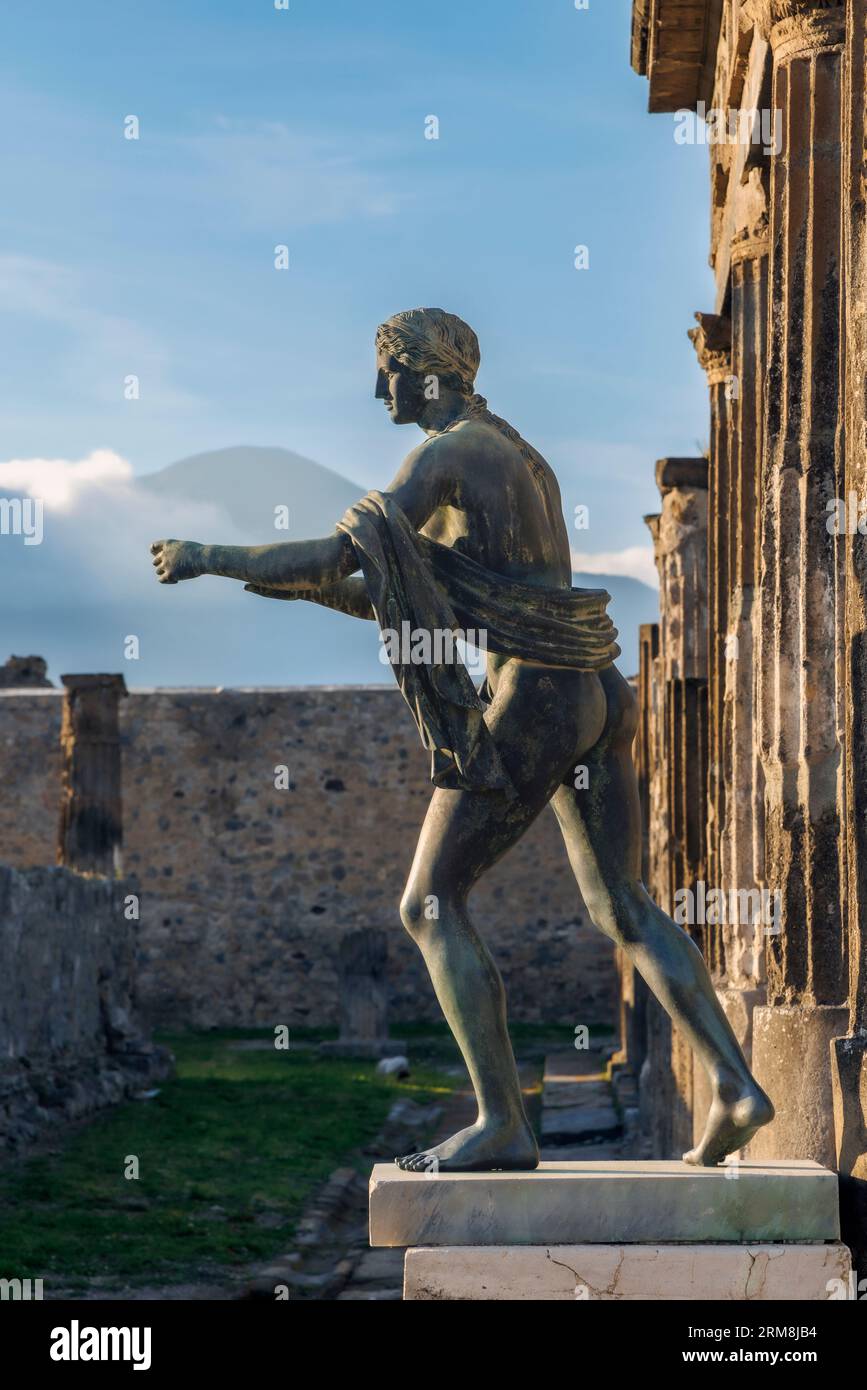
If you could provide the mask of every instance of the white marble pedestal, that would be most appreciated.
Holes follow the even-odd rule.
[[[740,1162],[728,1168],[697,1169],[678,1162],[617,1161],[544,1163],[533,1173],[406,1174],[393,1165],[377,1164],[370,1181],[370,1243],[374,1246],[406,1246],[404,1298],[410,1300],[807,1300],[839,1298],[852,1269],[849,1251],[840,1241],[836,1174],[812,1161]]]

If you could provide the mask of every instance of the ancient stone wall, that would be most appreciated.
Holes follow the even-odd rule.
[[[47,1123],[73,1119],[150,1085],[168,1072],[167,1054],[143,1040],[136,1020],[134,983],[137,924],[134,918],[135,883],[82,876],[61,868],[13,869],[0,865],[0,1145],[15,1147],[34,1138]]]
[[[323,1025],[338,1022],[337,946],[342,933],[360,927],[385,927],[389,933],[389,979],[393,1020],[441,1017],[420,954],[399,923],[398,905],[431,792],[428,761],[398,690],[390,688],[298,688],[294,689],[133,691],[120,702],[124,866],[141,883],[138,996],[149,1020],[174,1026]],[[616,983],[612,949],[586,918],[553,815],[548,810],[471,896],[472,911],[503,973],[514,1020],[615,1023]],[[55,857],[61,777],[61,691],[6,691],[0,702],[0,844],[5,861],[20,865],[50,863]]]

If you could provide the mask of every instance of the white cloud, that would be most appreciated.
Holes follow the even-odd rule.
[[[96,449],[82,460],[48,459],[43,458],[15,459],[0,463],[0,490],[15,494],[24,494],[41,499],[48,508],[66,510],[73,506],[82,491],[93,487],[129,482],[133,475],[132,466],[128,461],[110,449]]]
[[[168,536],[235,543],[243,540],[225,507],[207,498],[187,499],[150,491],[134,475],[129,461],[111,449],[97,449],[81,460],[30,458],[0,462],[0,492],[41,498],[45,506],[44,540],[32,548],[26,602],[59,601],[83,611],[107,599],[152,604],[156,588],[149,547],[153,539]],[[0,546],[0,583],[21,564],[21,548]],[[209,586],[202,596],[214,602],[220,595]]]
[[[654,588],[658,588],[658,577],[654,561],[652,547],[635,546],[616,551],[588,553],[572,551],[572,567],[574,572],[620,575],[634,578]]]

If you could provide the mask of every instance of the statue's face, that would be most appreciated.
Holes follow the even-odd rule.
[[[384,401],[392,422],[396,424],[418,423],[425,404],[424,385],[423,377],[400,363],[384,350],[377,354],[377,373],[375,397]]]

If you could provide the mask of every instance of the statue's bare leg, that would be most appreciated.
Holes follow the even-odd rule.
[[[752,1077],[741,1049],[719,1003],[701,953],[688,936],[650,898],[641,881],[641,816],[631,748],[636,725],[634,697],[622,677],[613,667],[600,677],[610,709],[603,737],[584,759],[588,769],[588,786],[584,791],[561,786],[551,801],[559,821],[571,863],[592,921],[623,949],[703,1063],[712,1084],[713,1098],[704,1136],[698,1146],[682,1156],[686,1162],[708,1166],[719,1164],[726,1155],[744,1147],[757,1129],[774,1118],[773,1105]]]
[[[605,701],[596,675],[553,671],[511,663],[501,672],[496,692],[485,718],[519,795],[509,803],[503,794],[436,789],[424,823],[401,910],[404,924],[422,951],[440,1004],[465,1059],[480,1109],[476,1123],[433,1148],[397,1159],[400,1167],[411,1170],[449,1170],[534,1169],[538,1163],[538,1147],[526,1117],[506,1022],[505,993],[499,971],[468,916],[467,897],[474,884],[521,836],[547,804],[576,749],[597,742],[605,721]]]

